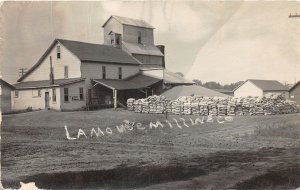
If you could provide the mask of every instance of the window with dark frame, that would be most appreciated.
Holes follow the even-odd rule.
[[[81,86],[79,89],[79,96],[80,100],[83,100],[84,99],[83,88]]]
[[[116,42],[115,41],[116,45],[120,45],[120,34],[115,34]]]
[[[60,46],[57,46],[57,59],[60,59],[61,57]]]
[[[53,102],[56,102],[56,89],[52,89],[52,98]]]
[[[15,90],[17,91],[14,91],[14,97],[18,98],[19,96],[19,91]]]
[[[64,66],[64,78],[68,78],[68,66]]]
[[[106,67],[104,66],[102,66],[102,79],[106,79]]]
[[[138,43],[141,43],[141,31],[138,31]]]
[[[64,102],[69,102],[69,92],[68,88],[64,88]]]
[[[118,73],[119,79],[122,79],[122,68],[120,66],[118,69]]]

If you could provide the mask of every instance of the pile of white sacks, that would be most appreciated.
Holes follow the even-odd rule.
[[[296,105],[294,101],[286,100],[282,95],[271,95],[267,97],[246,97],[242,98],[228,97],[213,97],[191,96],[182,96],[175,100],[169,100],[162,96],[158,96],[154,95],[147,98],[141,99],[136,100],[131,98],[127,100],[127,106],[128,110],[134,111],[140,113],[169,113],[179,115],[218,115],[222,116],[229,115],[231,116],[236,115],[271,115],[280,114],[297,113],[300,111],[300,107]]]

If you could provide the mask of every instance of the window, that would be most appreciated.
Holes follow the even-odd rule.
[[[115,34],[116,44],[116,45],[120,45],[120,34]]]
[[[114,45],[114,39],[111,39],[111,45]]]
[[[56,102],[56,89],[52,89],[52,98],[53,102]]]
[[[69,92],[68,88],[64,88],[64,100],[65,102],[69,102]]]
[[[61,57],[60,46],[57,46],[57,59],[60,59]]]
[[[32,90],[32,97],[41,97],[41,90],[39,89],[37,90]]]
[[[138,43],[141,43],[141,33],[142,32],[138,31]]]
[[[15,90],[17,91],[14,91],[14,97],[17,98],[19,97],[19,91]]]
[[[120,66],[118,69],[118,73],[119,79],[122,79],[122,68]]]
[[[106,67],[104,66],[102,66],[102,79],[106,79]]]
[[[64,78],[68,78],[68,66],[64,66]]]
[[[84,97],[83,92],[83,88],[81,86],[79,89],[79,96],[80,100],[83,100]]]

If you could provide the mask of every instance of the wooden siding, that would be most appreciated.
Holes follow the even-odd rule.
[[[11,98],[12,90],[9,86],[5,85],[1,85],[1,91],[0,89],[1,93],[0,94],[1,100],[0,105],[1,103],[1,112],[4,113],[8,113],[12,111],[12,100]]]
[[[162,66],[163,59],[164,58],[159,56],[145,55],[137,54],[133,54],[133,58],[134,57],[140,61],[141,62],[145,64],[153,64]]]
[[[123,79],[139,73],[139,66],[135,65],[126,65],[118,64],[100,63],[82,63],[81,65],[81,69],[82,77],[85,78],[86,78],[86,82],[89,87],[90,87],[90,79],[102,79],[102,66],[105,66],[106,68],[106,79],[118,79],[118,68],[121,67],[122,69],[122,77]]]
[[[300,85],[296,86],[291,92],[290,90],[290,98],[291,100],[296,102],[299,106],[300,104]],[[292,97],[293,95],[293,99]]]
[[[76,78],[81,77],[80,68],[80,60],[62,45],[59,42],[60,46],[61,58],[57,60],[57,49],[56,51],[57,44],[56,44],[40,65],[28,76],[22,81],[28,81],[49,80],[50,68],[50,56],[52,56],[52,62],[54,73],[54,78],[57,79],[63,79],[64,77],[64,67],[68,65],[68,77],[71,78]]]
[[[18,97],[15,97],[13,92],[13,110],[16,111],[20,110],[24,110],[30,107],[32,107],[32,109],[45,109],[45,92],[49,92],[49,103],[50,109],[60,110],[60,89],[56,87],[56,102],[53,102],[53,97],[52,88],[44,88],[40,89],[41,91],[41,95],[40,97],[36,96],[33,96],[33,91],[37,91],[39,89],[34,89],[20,90],[18,91],[19,95]]]
[[[147,45],[154,45],[154,42],[153,29],[147,28],[136,27],[134,26],[124,25],[123,28],[123,33],[122,37],[124,41],[132,43],[138,43],[138,33],[140,30],[141,34],[141,43]]]
[[[84,81],[78,83],[67,85],[60,87],[60,90],[61,110],[77,110],[82,109],[86,107],[87,94],[86,89],[84,82]],[[83,87],[83,100],[72,100],[72,97],[78,97],[79,99],[79,88]],[[64,99],[64,88],[68,88],[69,94],[69,102],[65,102]]]
[[[251,96],[262,97],[263,95],[263,91],[252,83],[248,81],[244,83],[244,84],[234,91],[234,97],[244,97]]]
[[[112,31],[115,33],[123,34],[123,28],[122,24],[119,23],[115,18],[111,18],[109,22],[105,25],[104,30],[104,44],[109,45],[111,44],[109,32]]]

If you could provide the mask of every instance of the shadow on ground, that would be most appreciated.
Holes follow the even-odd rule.
[[[72,172],[59,173],[45,174],[41,174],[29,177],[23,181],[30,182],[34,181],[37,187],[45,189],[100,189],[98,188],[112,189],[133,188],[142,187],[163,182],[168,181],[174,181],[179,180],[186,179],[197,176],[204,175],[205,173],[203,170],[195,168],[190,168],[182,166],[154,167],[122,167],[109,170],[92,171]]]
[[[246,181],[237,184],[231,189],[270,189],[274,190],[275,189],[294,189],[298,187],[300,187],[300,165],[292,165],[285,168],[279,169],[275,169],[269,170],[266,174],[254,177]]]
[[[35,182],[36,186],[43,189],[117,189],[140,188],[162,183],[176,181],[183,181],[191,179],[195,177],[201,176],[205,177],[211,172],[219,170],[223,168],[226,173],[226,168],[235,167],[243,169],[247,172],[247,168],[252,167],[253,163],[264,162],[262,163],[274,162],[274,158],[279,159],[276,163],[276,167],[269,167],[265,164],[266,170],[266,174],[252,177],[248,180],[237,183],[232,189],[292,189],[300,186],[300,164],[294,162],[288,163],[280,157],[296,157],[300,149],[262,149],[258,151],[235,151],[214,153],[207,156],[192,155],[189,157],[177,157],[169,160],[168,165],[146,165],[128,166],[124,164],[109,170],[87,171],[52,173],[43,173],[35,175],[23,177],[21,181],[26,183],[31,182]],[[11,188],[20,188],[19,181],[3,181],[3,186]]]

